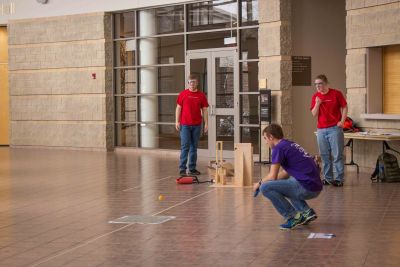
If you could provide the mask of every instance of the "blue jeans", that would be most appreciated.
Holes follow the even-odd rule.
[[[186,125],[181,125],[180,129],[181,147],[180,163],[179,166],[180,171],[186,170],[187,162],[189,156],[189,170],[193,170],[196,169],[197,155],[197,149],[201,131],[201,125],[190,126]]]
[[[320,191],[314,192],[306,190],[294,177],[290,177],[287,179],[283,179],[265,182],[260,186],[260,190],[264,196],[270,200],[276,209],[285,219],[289,219],[294,217],[299,212],[304,212],[310,209],[308,205],[305,200],[310,199],[317,197],[320,193]]]
[[[331,181],[335,180],[343,182],[344,178],[344,164],[343,155],[344,143],[344,139],[343,128],[336,126],[332,126],[334,127],[319,129],[317,131],[317,140],[320,154],[322,161],[324,177],[326,180]],[[333,165],[333,171],[331,170]]]

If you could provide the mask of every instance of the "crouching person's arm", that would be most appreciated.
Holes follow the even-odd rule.
[[[278,163],[274,164],[271,164],[270,170],[267,176],[262,179],[262,182],[265,182],[270,180],[274,180],[278,179],[279,170],[280,168],[280,164]]]
[[[253,185],[253,191],[255,191],[259,188],[262,183],[272,180],[280,179],[278,173],[279,175],[280,164],[278,163],[276,164],[271,164],[271,167],[269,172],[267,176],[266,176],[261,180]]]
[[[276,178],[281,179],[288,179],[290,176],[282,167],[278,174],[278,177]]]

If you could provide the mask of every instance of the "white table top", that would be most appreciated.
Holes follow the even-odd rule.
[[[400,140],[400,134],[394,133],[383,133],[363,132],[358,132],[356,133],[344,133],[344,137],[347,139],[367,140],[371,140],[388,141],[393,141]]]

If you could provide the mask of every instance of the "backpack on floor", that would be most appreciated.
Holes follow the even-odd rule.
[[[380,154],[376,162],[376,167],[372,175],[371,176],[371,180],[374,182],[400,182],[400,170],[397,158],[396,156],[390,153],[386,152]]]

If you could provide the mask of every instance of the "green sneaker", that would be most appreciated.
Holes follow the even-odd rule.
[[[303,214],[302,214],[305,219],[306,220],[302,223],[305,225],[309,224],[312,221],[316,219],[317,219],[317,215],[313,209],[311,208],[307,211],[303,212]]]
[[[286,223],[280,225],[280,229],[283,230],[289,230],[295,228],[296,226],[304,224],[305,220],[305,218],[301,213],[297,213],[296,216],[290,219],[288,219]]]

